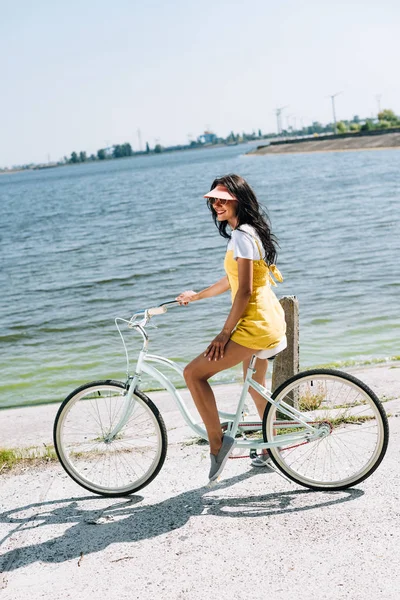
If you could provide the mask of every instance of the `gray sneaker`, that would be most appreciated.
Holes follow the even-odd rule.
[[[227,460],[228,460],[230,453],[235,442],[235,439],[229,436],[224,435],[221,448],[217,456],[210,454],[211,462],[211,466],[209,474],[209,480],[214,481],[219,476],[223,469]]]

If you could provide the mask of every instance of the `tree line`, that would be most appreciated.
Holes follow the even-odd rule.
[[[350,120],[341,120],[336,123],[336,133],[342,134],[350,132],[355,133],[362,131],[364,132],[394,128],[400,126],[400,118],[395,114],[393,110],[385,109],[378,113],[377,118],[361,119],[357,114]],[[324,125],[315,120],[311,125],[297,129],[290,127],[283,129],[281,135],[299,136],[303,136],[325,134],[335,132],[335,124],[332,122]]]
[[[74,151],[71,153],[70,157],[64,157],[64,162],[71,164],[81,163],[89,161],[104,160],[111,158],[115,159],[118,158],[133,156],[134,152],[130,143],[116,144],[110,148],[102,148],[98,150],[96,154],[90,154],[89,157],[85,151],[81,151],[78,153]],[[148,145],[146,142],[146,152],[151,152]]]
[[[315,120],[311,125],[298,128],[289,125],[279,133],[271,133],[263,134],[260,128],[249,133],[235,133],[231,131],[227,137],[220,137],[210,132],[204,132],[209,137],[200,136],[195,140],[191,140],[186,144],[164,147],[158,142],[152,150],[146,141],[145,151],[134,151],[130,143],[117,144],[107,148],[102,148],[89,155],[84,151],[77,152],[73,151],[69,157],[66,156],[56,164],[74,164],[92,161],[101,161],[146,154],[159,154],[163,152],[192,149],[211,145],[224,144],[236,144],[259,139],[272,139],[283,136],[308,136],[336,132],[340,134],[385,130],[400,127],[400,118],[390,109],[384,109],[378,113],[376,118],[361,119],[357,114],[350,120],[339,120],[336,125],[332,122],[324,125]],[[34,164],[16,166],[12,168],[28,169],[34,167]],[[1,172],[8,169],[0,169]]]
[[[352,121],[343,120],[337,123],[337,133],[342,133],[364,131],[383,130],[396,127],[400,127],[400,118],[395,114],[393,110],[386,109],[379,112],[377,116],[377,121],[372,119],[366,119],[362,125],[358,117],[354,117]]]
[[[71,164],[83,163],[90,161],[113,159],[132,156],[139,154],[148,154],[153,153],[158,154],[165,151],[180,150],[204,146],[205,144],[199,140],[195,141],[192,140],[189,144],[185,144],[174,146],[165,147],[158,143],[154,147],[152,151],[147,141],[145,151],[134,152],[130,143],[126,143],[119,145],[115,145],[109,148],[103,148],[98,150],[96,154],[87,155],[85,151],[78,152],[74,151],[71,153],[70,157],[64,156],[64,163]],[[227,138],[223,138],[215,136],[212,143],[213,145],[218,144],[241,143],[245,141],[253,140],[262,137],[261,130],[258,130],[258,136],[254,131],[251,133],[234,134],[232,131]]]

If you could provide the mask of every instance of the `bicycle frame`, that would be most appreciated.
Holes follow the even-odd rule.
[[[255,371],[256,355],[252,355],[235,413],[217,411],[221,420],[227,421],[227,433],[234,438],[239,431],[243,434],[243,439],[236,439],[235,447],[252,448],[268,448],[313,440],[321,435],[313,425],[305,420],[304,415],[288,404],[282,401],[276,402],[266,388],[253,380],[252,376]],[[119,318],[115,319],[116,325],[121,337],[125,350],[127,362],[127,392],[124,409],[120,420],[107,437],[109,441],[114,438],[130,418],[135,406],[134,395],[135,390],[139,388],[142,372],[159,382],[161,386],[171,394],[175,401],[185,422],[195,434],[204,439],[208,439],[206,430],[194,420],[186,406],[181,394],[168,377],[150,363],[166,366],[176,371],[183,379],[183,369],[176,363],[164,357],[148,353],[148,338],[145,328],[151,316],[147,310],[133,316],[130,321]],[[246,439],[245,434],[246,429],[254,431],[257,427],[261,430],[261,422],[253,423],[242,422],[244,405],[249,388],[253,388],[268,402],[272,403],[279,411],[295,421],[292,425],[302,424],[306,430],[298,433],[280,435],[279,440],[272,442],[265,442],[253,439]],[[123,322],[140,332],[143,338],[143,346],[139,353],[134,376],[129,376],[129,357],[124,338],[117,322]],[[135,317],[139,315],[145,318],[140,322],[135,321]]]

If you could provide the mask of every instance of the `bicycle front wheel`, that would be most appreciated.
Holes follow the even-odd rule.
[[[313,433],[294,416],[290,418],[269,402],[263,417],[263,434],[265,442],[276,442],[282,439],[282,444],[268,449],[273,462],[287,477],[303,486],[317,490],[341,490],[356,485],[372,474],[383,459],[387,448],[389,434],[387,416],[379,399],[364,383],[349,374],[329,369],[319,369],[299,373],[282,384],[272,395],[273,400],[291,405],[301,414],[301,419],[307,421],[313,428]],[[291,435],[300,439],[287,443],[283,438]]]
[[[129,495],[139,490],[151,482],[160,470],[165,460],[167,445],[167,435],[164,422],[156,406],[141,392],[136,390],[131,401],[127,400],[127,389],[123,383],[116,381],[98,381],[81,386],[70,394],[62,404],[57,414],[54,426],[54,444],[59,459],[66,472],[81,486],[97,494],[113,497]]]

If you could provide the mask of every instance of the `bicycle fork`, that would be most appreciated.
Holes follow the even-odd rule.
[[[106,443],[111,443],[117,436],[129,420],[133,413],[136,403],[134,396],[134,391],[140,380],[140,376],[142,368],[142,363],[147,352],[142,350],[139,354],[135,374],[132,378],[128,378],[129,385],[128,392],[125,398],[124,405],[121,412],[121,416],[115,427],[105,436],[104,441]]]

